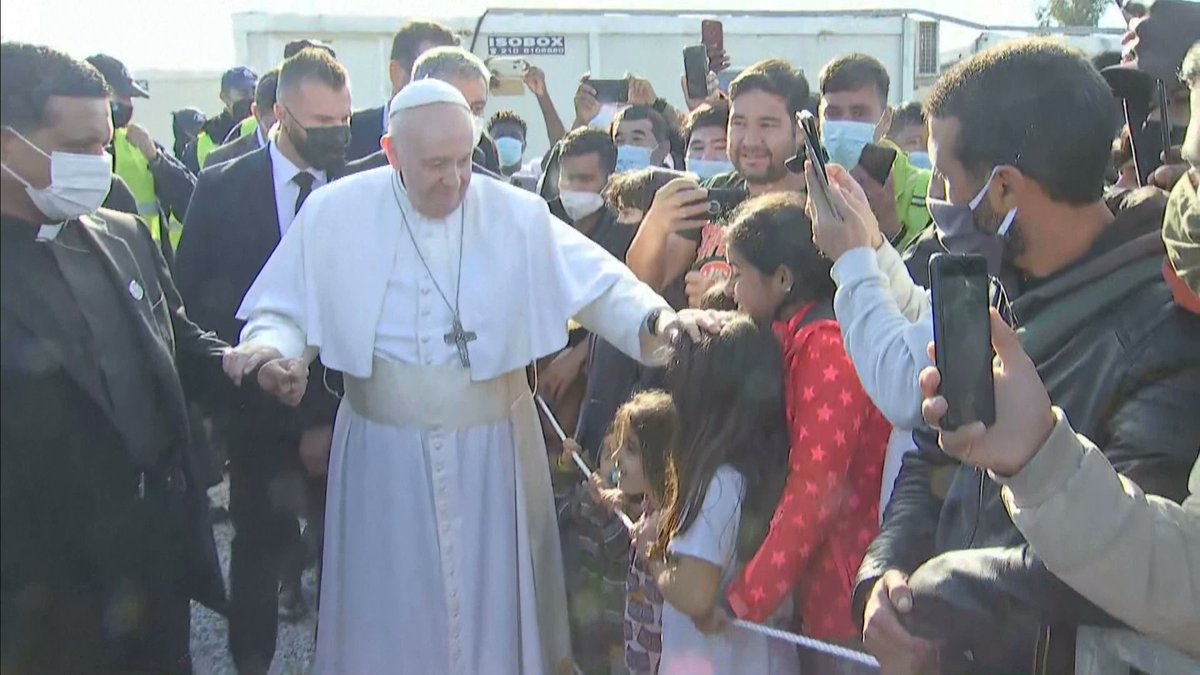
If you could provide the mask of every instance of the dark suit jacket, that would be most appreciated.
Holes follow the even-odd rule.
[[[349,161],[359,160],[380,151],[380,140],[383,134],[383,120],[384,110],[383,105],[358,111],[352,114],[350,121],[351,131],[351,137],[345,158]]]
[[[141,421],[117,420],[119,413],[105,403],[107,394],[75,340],[65,338],[58,310],[9,264],[0,268],[0,350],[2,357],[0,412],[3,468],[0,474],[4,545],[2,551],[5,649],[31,609],[14,599],[44,583],[53,602],[100,602],[126,574],[153,586],[160,583],[217,608],[223,603],[224,589],[213,540],[203,477],[207,469],[192,444],[185,396],[214,407],[222,405],[235,390],[221,369],[222,354],[227,345],[191,322],[159,249],[144,223],[132,216],[103,208],[83,219],[82,237],[108,273],[108,281],[126,309],[111,320],[132,323],[141,340],[141,359],[157,383],[170,440],[161,469],[151,470],[145,503],[138,500],[139,479],[119,428]],[[132,290],[134,281],[143,289],[136,298]],[[40,628],[24,625],[34,635]]]
[[[187,217],[175,261],[176,279],[181,293],[197,323],[211,330],[231,344],[237,344],[243,323],[234,317],[245,294],[280,241],[270,149],[264,147],[231,161],[210,166],[201,173]],[[271,416],[302,429],[332,424],[338,402],[323,387],[324,372],[317,361],[311,370],[309,391],[296,411],[257,400],[248,401],[257,407],[266,406]]]
[[[244,135],[211,151],[206,160],[206,166],[212,166],[229,161],[250,153],[260,148],[257,131]]]
[[[345,167],[343,175],[348,175],[389,165],[386,155],[380,150],[368,156],[348,163]],[[473,162],[472,171],[477,174],[484,175],[507,183],[509,181],[496,173],[488,169],[477,162]]]

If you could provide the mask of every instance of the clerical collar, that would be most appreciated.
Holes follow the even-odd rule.
[[[52,241],[56,240],[64,226],[66,222],[61,222],[56,224],[44,224],[39,227],[36,237],[36,241]]]

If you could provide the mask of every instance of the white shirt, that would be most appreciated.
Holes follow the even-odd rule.
[[[279,149],[276,142],[272,140],[269,144],[269,150],[272,166],[277,215],[281,238],[289,229],[295,216],[295,204],[300,192],[300,186],[292,179],[302,171],[291,162]],[[313,191],[325,184],[327,180],[325,172],[310,168],[305,171],[314,176]]]

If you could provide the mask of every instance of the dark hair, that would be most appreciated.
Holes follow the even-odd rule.
[[[915,100],[898,105],[894,111],[892,121],[892,129],[898,130],[910,126],[925,126],[926,122],[924,111],[921,104]]]
[[[729,99],[734,102],[741,93],[758,90],[780,97],[784,100],[790,114],[794,116],[804,109],[810,95],[810,87],[803,73],[782,59],[769,59],[755,64],[743,71],[734,79],[729,88]]]
[[[570,132],[562,139],[559,154],[561,160],[570,157],[578,157],[593,153],[598,155],[602,169],[608,174],[615,172],[617,157],[617,151],[614,141],[605,131],[586,127],[581,127]]]
[[[627,106],[616,113],[611,128],[614,139],[621,123],[625,121],[650,121],[654,138],[658,143],[669,142],[669,127],[666,118],[656,110],[649,106],[638,106]]]
[[[1097,71],[1101,71],[1108,67],[1119,65],[1122,61],[1122,53],[1118,50],[1107,50],[1093,56],[1090,60],[1093,66]]]
[[[795,281],[787,302],[816,301],[832,298],[835,288],[830,274],[832,263],[820,253],[814,243],[811,223],[806,215],[804,198],[792,192],[779,192],[760,196],[745,202],[735,211],[726,230],[726,246],[735,250],[759,272],[767,275],[774,274],[781,265],[791,271]]]
[[[737,311],[737,306],[736,299],[733,297],[728,279],[714,285],[702,295],[698,302],[698,309],[704,310],[723,311]]]
[[[422,43],[430,43],[436,46],[459,46],[459,40],[449,29],[442,25],[434,22],[416,21],[409,21],[394,36],[391,49],[390,59],[399,63],[410,70],[419,56],[419,48]]]
[[[285,60],[290,58],[304,49],[309,48],[315,48],[327,51],[332,57],[336,58],[336,52],[330,45],[321,41],[320,40],[304,39],[289,41],[285,46],[283,56]]]
[[[696,129],[710,127],[727,130],[730,116],[730,107],[728,102],[723,99],[714,103],[703,103],[695,109],[687,116],[684,126],[684,139],[685,145],[690,143],[692,132]]]
[[[885,67],[878,59],[862,53],[854,53],[834,59],[821,70],[819,77],[819,87],[822,95],[841,92],[854,91],[867,87],[874,87],[879,96],[881,106],[886,108],[890,89],[890,79]]]
[[[55,97],[108,98],[110,90],[105,78],[90,64],[48,47],[18,42],[3,42],[0,46],[0,79],[4,83],[0,90],[0,123],[21,132],[39,129],[50,123],[46,109],[49,98]]]
[[[271,109],[276,102],[277,98],[280,69],[276,68],[268,71],[261,76],[257,83],[254,98],[254,102],[258,110],[262,111]]]
[[[516,127],[521,133],[523,139],[527,138],[528,130],[528,126],[521,116],[514,111],[510,110],[503,110],[495,113],[490,119],[487,124],[487,130],[490,134],[494,127],[500,124],[508,124]]]
[[[694,341],[683,331],[674,340],[665,380],[680,417],[681,440],[668,460],[660,531],[653,555],[663,556],[671,539],[688,530],[699,515],[711,480],[720,466],[729,464],[743,476],[742,523],[739,533],[739,557],[747,558],[755,552],[774,512],[787,471],[788,446],[780,348],[770,327],[760,327],[747,317],[738,317],[725,324],[719,332]]]
[[[665,491],[668,458],[675,452],[680,440],[681,430],[676,408],[669,394],[661,390],[651,390],[638,393],[616,411],[605,445],[614,453],[623,447],[631,448],[640,458],[647,483],[651,488],[655,501],[662,505]]]
[[[279,70],[277,96],[284,91],[298,86],[304,81],[317,81],[336,90],[341,90],[346,86],[348,77],[346,69],[325,50],[316,48],[306,48],[284,61]]]
[[[607,202],[619,210],[624,209],[638,209],[644,213],[649,210],[658,191],[672,180],[681,177],[685,174],[660,167],[649,167],[644,169],[613,175],[604,193]]]
[[[980,53],[956,65],[938,80],[926,104],[926,112],[929,117],[956,118],[960,125],[954,146],[956,159],[972,174],[983,177],[999,165],[1012,165],[1039,184],[1053,200],[1079,205],[1095,201],[1102,196],[1110,155],[1114,98],[1109,86],[1080,52],[1046,39],[1012,41]]]

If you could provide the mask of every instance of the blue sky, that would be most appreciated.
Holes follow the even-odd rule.
[[[235,12],[256,11],[307,14],[353,14],[398,17],[429,16],[429,0],[102,0],[9,0],[0,4],[0,30],[4,38],[48,44],[81,57],[101,51],[122,58],[133,69],[178,69],[219,70],[230,66],[235,54],[230,17]],[[615,0],[537,0],[525,1],[456,0],[435,5],[450,7],[453,15],[476,15],[488,6],[529,7],[538,5],[565,8],[639,7],[701,11],[723,8],[763,8],[809,10],[825,8],[912,8],[958,16],[986,24],[1033,25],[1037,0],[1002,0],[986,3],[966,3],[961,0],[749,0]],[[1103,25],[1120,25],[1115,10],[1108,15]]]

